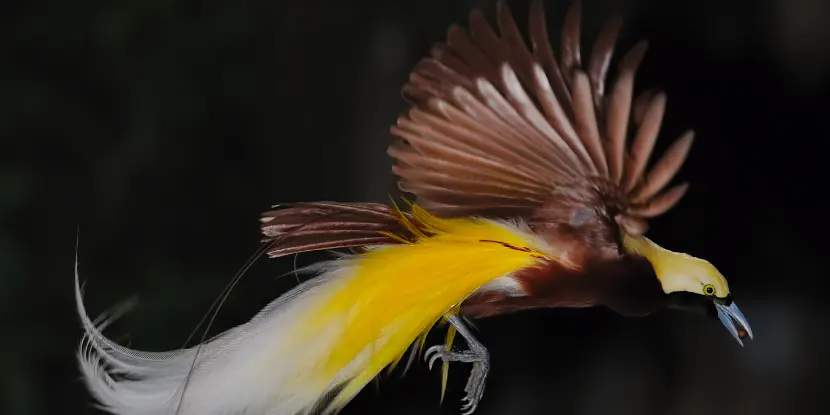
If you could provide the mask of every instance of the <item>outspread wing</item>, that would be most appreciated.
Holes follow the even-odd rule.
[[[413,105],[406,115],[400,117],[391,132],[399,138],[388,147],[401,190],[414,194],[419,204],[442,216],[478,215],[524,217],[538,226],[587,223],[617,229],[614,220],[632,235],[646,232],[646,220],[661,215],[673,207],[685,194],[688,184],[679,184],[665,190],[685,160],[694,138],[691,130],[681,136],[651,168],[647,168],[662,121],[666,103],[665,93],[648,91],[633,99],[634,77],[648,46],[642,40],[619,60],[615,81],[606,92],[606,81],[621,23],[619,19],[612,20],[599,34],[586,63],[582,61],[580,39],[581,4],[576,1],[564,19],[560,58],[555,58],[548,34],[542,1],[534,0],[530,9],[528,46],[504,1],[498,2],[498,34],[479,10],[471,13],[467,30],[452,25],[444,42],[434,45],[430,56],[417,63],[402,93]],[[628,144],[629,130],[633,130],[633,139]]]

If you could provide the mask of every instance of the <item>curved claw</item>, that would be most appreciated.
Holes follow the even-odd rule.
[[[441,358],[441,355],[437,353],[429,360],[428,365],[429,370],[433,369],[432,368],[432,367],[437,360]]]
[[[461,407],[462,413],[462,415],[469,415],[473,413],[477,408],[477,402],[471,401],[470,401]]]
[[[431,370],[433,365],[436,361],[442,357],[441,353],[445,347],[444,345],[438,345],[428,348],[424,355],[424,358],[428,365],[429,370]]]

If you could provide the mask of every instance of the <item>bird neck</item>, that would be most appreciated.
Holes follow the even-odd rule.
[[[671,251],[660,246],[644,236],[632,236],[623,232],[623,246],[626,253],[630,255],[643,257],[650,262],[656,277],[659,281],[662,287],[663,291],[667,294],[680,291],[689,291],[695,288],[694,282],[683,273],[684,265],[688,263],[689,259],[687,255]]]
[[[644,236],[640,235],[636,236],[623,232],[622,239],[624,249],[627,254],[638,255],[650,259],[653,257],[659,257],[665,249],[659,246]]]
[[[618,313],[625,316],[633,317],[646,316],[661,307],[666,296],[659,281],[656,277],[651,263],[643,256],[628,255],[618,259],[593,264],[586,269],[587,275],[593,282],[600,303]]]

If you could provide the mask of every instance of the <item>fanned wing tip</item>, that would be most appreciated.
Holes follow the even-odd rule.
[[[499,81],[498,76],[498,65],[503,62],[511,62],[511,57],[507,48],[503,45],[499,36],[497,35],[485,16],[480,10],[474,10],[469,17],[469,25],[468,29],[469,37],[478,53],[481,53],[489,63],[485,65],[475,65],[475,61],[470,61],[472,67],[478,72],[480,77],[484,77],[491,82],[498,85]],[[469,49],[468,53],[474,52]]]
[[[547,25],[546,14],[542,0],[533,0],[530,7],[529,14],[529,35],[533,50],[533,54],[539,65],[544,70],[540,73],[545,74],[546,82],[549,77],[550,87],[558,101],[561,101],[563,110],[567,116],[571,116],[571,98],[570,93],[561,72],[551,44],[547,29]],[[539,72],[536,72],[537,78]]]
[[[510,9],[507,5],[505,0],[499,0],[497,3],[497,19],[501,35],[516,52],[520,52],[529,55],[529,51],[522,36],[521,32],[517,25]]]
[[[636,133],[634,141],[632,145],[630,157],[627,164],[626,164],[621,188],[625,191],[631,191],[639,182],[641,178],[652,152],[661,127],[666,104],[666,94],[661,92],[655,94],[648,104]]]
[[[690,151],[694,138],[694,131],[688,130],[669,147],[648,173],[644,182],[629,195],[633,203],[641,203],[650,199],[659,192],[672,180],[684,163]]]
[[[542,0],[531,0],[527,43],[505,0],[497,0],[497,32],[479,9],[470,12],[466,29],[454,24],[448,28],[445,41],[434,45],[429,56],[416,65],[403,92],[418,105],[391,130],[402,142],[390,145],[388,152],[398,163],[392,170],[399,176],[399,188],[416,196],[420,204],[444,216],[490,212],[512,212],[523,215],[548,203],[555,187],[578,186],[580,181],[610,193],[601,199],[573,201],[567,203],[606,203],[607,197],[617,197],[616,205],[625,211],[618,218],[619,225],[634,232],[646,232],[645,218],[656,216],[671,208],[685,193],[683,184],[661,194],[683,163],[693,142],[691,135],[683,135],[648,172],[647,167],[662,123],[667,95],[650,89],[634,97],[634,79],[649,45],[645,39],[638,42],[619,60],[616,78],[606,97],[606,81],[624,19],[616,14],[602,27],[585,62],[581,54],[582,1],[572,1],[563,20],[559,59],[554,55]],[[626,141],[632,120],[636,131],[629,149]]]
[[[571,85],[575,122],[578,134],[588,151],[592,160],[591,168],[597,174],[606,177],[608,172],[607,164],[605,154],[601,140],[593,101],[591,97],[591,88],[587,74],[580,70],[574,69],[572,74]]]
[[[656,89],[650,88],[641,92],[637,97],[634,102],[633,107],[633,118],[635,122],[635,125],[639,127],[643,122],[645,118],[647,112],[653,99],[657,93]]]
[[[581,67],[581,41],[581,33],[582,5],[580,0],[575,0],[571,4],[565,16],[562,32],[561,43],[561,54],[562,58],[561,67],[561,71],[565,78],[566,84],[573,88],[572,70]]]
[[[635,218],[651,218],[659,216],[665,213],[676,205],[688,191],[689,183],[682,183],[671,188],[662,194],[648,201],[646,204],[629,208],[628,213]]]
[[[603,107],[603,100],[605,92],[605,82],[609,66],[614,53],[615,45],[622,27],[622,17],[616,16],[602,28],[594,44],[588,67],[588,74],[593,90],[595,107],[599,109]]]
[[[617,77],[607,103],[606,114],[606,129],[607,147],[610,178],[613,183],[619,184],[623,177],[625,157],[625,148],[632,103],[635,74],[646,52],[648,45],[647,41],[641,40],[623,56],[619,65]]]

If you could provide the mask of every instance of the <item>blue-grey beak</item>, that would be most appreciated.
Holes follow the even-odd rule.
[[[717,310],[717,314],[719,319],[741,346],[743,346],[743,341],[747,336],[751,339],[753,339],[753,334],[750,326],[745,317],[735,303],[730,301],[728,306],[715,301],[715,305]]]

